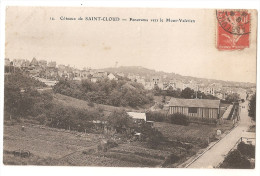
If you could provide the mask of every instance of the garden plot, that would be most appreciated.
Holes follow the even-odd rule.
[[[25,150],[29,151],[34,155],[42,158],[46,158],[50,157],[54,159],[60,158],[69,154],[97,144],[102,137],[101,135],[91,134],[87,134],[79,135],[78,133],[65,131],[51,130],[48,128],[44,129],[30,126],[26,126],[24,131],[21,130],[21,125],[17,125],[13,126],[4,126],[4,151],[9,152],[20,150]],[[8,161],[11,160],[10,156]]]
[[[170,153],[162,151],[133,146],[130,144],[122,144],[117,147],[111,149],[106,152],[98,151],[97,148],[93,148],[86,150],[83,152],[77,152],[73,154],[58,161],[58,165],[75,165],[96,166],[119,167],[159,167],[163,163],[165,159]]]

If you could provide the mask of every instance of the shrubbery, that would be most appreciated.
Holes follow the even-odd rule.
[[[5,81],[5,92],[4,106],[5,118],[6,120],[15,119],[19,120],[21,118],[31,121],[39,122],[41,124],[46,125],[57,128],[69,129],[73,130],[82,131],[90,131],[93,125],[92,121],[102,117],[102,113],[98,110],[91,110],[79,109],[70,107],[66,107],[59,105],[53,103],[53,95],[49,92],[45,92],[39,93],[35,86],[38,86],[38,82],[31,78],[25,75],[20,75],[23,73],[19,73],[17,77],[12,74],[7,77]],[[19,90],[21,86],[24,86],[24,91]]]
[[[16,67],[16,71],[13,73],[8,74],[10,75],[5,75],[5,85],[11,85],[15,87],[26,89],[33,88],[40,88],[48,86],[44,83],[27,75],[21,71],[17,68]]]
[[[241,169],[247,169],[251,168],[251,165],[249,160],[244,156],[243,156],[239,150],[235,150],[231,152],[230,152],[223,162],[220,166],[220,168],[224,168]]]
[[[52,109],[48,110],[48,112],[46,112],[46,115],[50,121],[49,121],[47,125],[52,127],[65,129],[74,130],[82,132],[87,131],[87,132],[91,132],[93,125],[92,120],[96,120],[99,118],[101,118],[101,114],[96,110],[90,110],[74,108],[70,107],[66,107],[55,105],[54,105]]]
[[[198,98],[207,99],[218,99],[218,98],[212,95],[207,95],[204,93],[200,91],[196,92],[192,89],[188,87],[182,90],[179,89],[175,90],[171,87],[166,90],[163,90],[161,89],[157,86],[155,86],[154,90],[153,88],[154,95],[159,96],[168,96],[177,98],[181,98],[190,99],[198,97]]]
[[[248,106],[249,104],[248,114],[252,119],[253,120],[255,121],[256,119],[256,93],[255,93],[251,96]]]
[[[254,146],[251,144],[245,144],[244,142],[240,142],[237,147],[237,150],[239,150],[241,154],[246,156],[250,158],[255,158],[255,146]]]
[[[201,123],[204,124],[202,123],[209,124],[217,124],[218,120],[219,119],[209,118],[205,118],[195,117],[191,117],[190,119],[189,117],[189,122],[192,123],[197,123],[195,122],[200,123]]]
[[[166,159],[164,163],[163,162],[162,167],[166,167],[167,165],[175,163],[179,161],[180,159],[180,157],[175,154],[170,154]]]
[[[144,105],[152,102],[153,96],[146,91],[142,85],[134,82],[130,82],[119,80],[121,81],[117,81],[105,79],[94,83],[88,80],[84,80],[81,82],[70,81],[66,80],[62,80],[54,86],[54,91],[62,94],[80,99],[87,100],[96,103],[100,104],[104,104],[116,106],[126,106],[135,107]]]
[[[164,113],[159,112],[155,112],[149,111],[151,112],[147,112],[146,115],[147,120],[150,121],[163,122],[167,121],[167,115]]]
[[[107,123],[108,126],[116,130],[117,133],[126,134],[128,130],[129,132],[131,128],[134,128],[134,123],[133,118],[130,117],[126,112],[122,110],[123,111],[115,111],[113,112],[108,116]]]
[[[118,146],[118,145],[115,141],[111,140],[108,140],[106,143],[102,144],[101,143],[98,147],[98,150],[101,151],[106,152],[110,149]]]
[[[189,124],[189,120],[187,116],[183,114],[178,113],[174,113],[176,114],[173,114],[169,116],[170,122],[174,124],[188,126]]]
[[[238,148],[229,153],[223,162],[220,166],[222,168],[228,168],[243,169],[247,169],[252,168],[250,161],[249,162],[248,158],[255,158],[255,146],[254,146],[250,144],[245,144],[244,142],[240,142],[237,147]]]

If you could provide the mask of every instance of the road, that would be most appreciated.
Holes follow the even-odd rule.
[[[244,132],[246,132],[248,128],[251,124],[251,120],[248,114],[247,106],[247,102],[244,103],[240,105],[245,107],[246,108],[241,108],[240,121],[237,127],[235,128],[228,134],[216,144],[209,150],[203,154],[203,155],[190,165],[189,164],[188,168],[211,168],[215,167],[224,160],[225,157],[228,153],[235,145],[238,140],[242,137]]]

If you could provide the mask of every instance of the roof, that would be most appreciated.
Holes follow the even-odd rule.
[[[33,58],[30,64],[31,65],[37,66],[38,64],[38,60],[37,62],[36,58]]]
[[[220,100],[216,100],[202,99],[185,99],[171,98],[170,103],[169,101],[169,106],[187,107],[193,107],[210,108],[219,108],[220,104]]]
[[[133,112],[127,112],[128,115],[135,119],[142,119],[146,121],[146,114],[145,113]]]

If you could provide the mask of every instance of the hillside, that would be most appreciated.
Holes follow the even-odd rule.
[[[47,86],[46,84],[31,77],[20,71],[18,71],[14,73],[5,73],[5,87],[7,86],[11,86],[20,88],[42,88]]]
[[[194,81],[198,83],[199,84],[203,84],[206,86],[210,84],[217,83],[222,84],[223,87],[236,87],[247,88],[251,88],[257,86],[253,83],[237,82],[229,81],[217,80],[213,79],[199,78],[188,76],[184,76],[174,73],[169,73],[161,71],[157,71],[155,70],[149,69],[139,66],[122,66],[120,67],[114,67],[106,68],[102,69],[102,70],[113,73],[117,73],[120,72],[125,74],[126,75],[131,74],[138,75],[144,77],[145,77],[146,81],[148,81],[153,77],[161,77],[163,81],[168,81],[172,80],[181,81],[184,83],[188,83],[190,81]]]
[[[82,109],[87,110],[91,110],[95,109],[103,112],[105,116],[107,116],[112,112],[116,110],[121,110],[122,108],[126,110],[126,111],[143,112],[144,112],[144,109],[140,108],[141,109],[134,109],[130,107],[117,107],[108,105],[98,104],[95,103],[91,104],[87,101],[82,100],[68,96],[56,93],[57,94],[53,94],[53,102],[58,105],[61,105],[65,107],[69,107]]]

